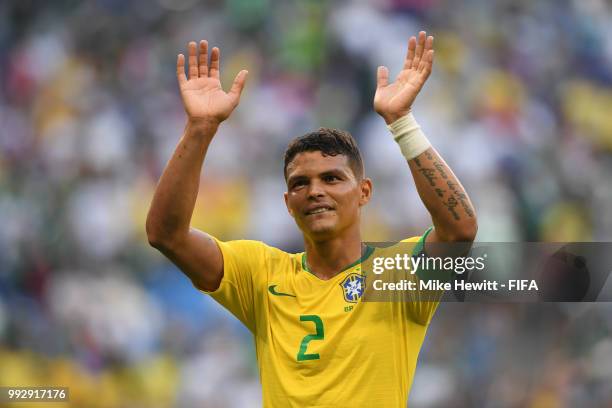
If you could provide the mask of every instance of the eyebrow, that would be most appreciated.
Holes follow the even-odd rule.
[[[307,177],[303,175],[297,175],[295,176],[290,176],[287,180],[287,184],[289,185],[297,181],[304,180],[302,179],[307,179]]]
[[[345,172],[338,168],[334,168],[334,169],[327,170],[319,174],[319,176],[336,175],[345,175]]]
[[[346,176],[346,173],[340,168],[332,168],[334,169],[329,169],[322,172],[317,175],[320,177],[331,175],[339,175]],[[296,181],[303,180],[309,178],[305,175],[299,174],[298,175],[294,175],[290,176],[287,180],[287,184],[289,185]]]

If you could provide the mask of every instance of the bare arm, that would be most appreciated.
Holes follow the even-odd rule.
[[[444,242],[465,242],[470,243],[474,240],[477,230],[477,222],[474,208],[465,190],[450,168],[434,148],[430,147],[422,153],[408,161],[419,195],[431,216],[435,229],[427,238],[427,243]],[[418,38],[410,37],[408,51],[403,68],[393,83],[389,84],[388,79],[389,74],[386,67],[379,67],[377,88],[374,103],[375,110],[390,124],[410,113],[413,102],[431,73],[434,55],[433,46],[433,36],[427,37],[425,32],[420,32]]]
[[[207,234],[189,227],[198,193],[201,170],[207,150],[221,122],[228,118],[237,105],[248,73],[243,70],[237,75],[229,92],[224,92],[219,81],[219,68],[220,52],[218,48],[212,48],[210,66],[208,64],[208,43],[202,40],[199,45],[199,58],[197,54],[197,43],[189,42],[188,79],[185,73],[185,57],[180,53],[177,62],[177,77],[184,107],[188,117],[184,133],[163,172],[156,189],[149,211],[146,224],[147,237],[151,245],[159,250],[181,269],[199,289],[214,290],[220,285],[223,274],[223,260],[219,249],[213,239]]]
[[[421,199],[431,215],[435,229],[428,237],[428,242],[473,242],[477,231],[477,222],[474,208],[465,190],[453,172],[434,148],[430,148],[414,159],[409,161],[409,166]]]

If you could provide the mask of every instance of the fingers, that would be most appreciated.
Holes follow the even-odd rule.
[[[416,37],[412,36],[409,40],[408,45],[408,49],[406,58],[404,64],[403,69],[410,69],[415,56],[415,51],[417,42]]]
[[[210,77],[219,78],[220,55],[220,51],[219,48],[215,47],[212,49],[211,56],[210,69],[209,73]]]
[[[418,71],[422,75],[426,78],[431,74],[433,63],[434,54],[434,50],[429,49],[426,54],[421,61]]]
[[[379,66],[377,70],[377,88],[384,87],[388,85],[388,82],[389,72],[386,66]]]
[[[185,58],[183,54],[179,54],[177,58],[177,77],[179,84],[182,84],[187,81],[187,79],[185,73]]]
[[[208,76],[208,42],[205,40],[201,40],[199,46],[199,74],[202,78]]]
[[[191,79],[198,78],[198,72],[197,55],[196,57],[197,52],[196,48],[197,48],[195,41],[191,41],[188,45],[188,53],[189,57],[188,64],[188,78]]]
[[[422,31],[418,33],[418,38],[415,51],[415,55],[412,63],[411,68],[417,69],[420,63],[422,57],[425,46],[426,40],[426,31]]]
[[[425,73],[428,77],[431,72],[432,68],[434,55],[433,44],[434,38],[431,36],[427,38],[424,55],[418,67],[418,73]]]
[[[208,63],[208,42],[205,40],[201,40],[198,47],[197,42],[192,41],[188,43],[188,58],[187,77],[185,74],[185,57],[180,53],[177,60],[177,77],[180,82],[187,80],[195,79],[199,77],[209,77],[219,78],[220,52],[218,47],[213,48],[211,53],[210,66]]]
[[[418,67],[418,71],[421,73],[427,70],[427,76],[431,72],[433,61],[434,52],[433,48],[433,44],[434,40],[433,36],[428,36],[425,45],[424,54]]]
[[[239,99],[245,84],[248,73],[249,72],[245,70],[241,70],[237,75],[234,80],[230,90],[229,93],[230,94],[236,98],[236,103]]]
[[[433,50],[434,38],[433,36],[428,36],[426,41],[425,48],[425,52],[430,51],[428,50]]]

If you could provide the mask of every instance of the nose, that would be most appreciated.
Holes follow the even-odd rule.
[[[312,198],[316,198],[323,197],[325,193],[321,182],[316,180],[313,180],[310,184],[308,192],[308,197],[312,199]]]

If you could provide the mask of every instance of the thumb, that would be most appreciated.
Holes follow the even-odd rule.
[[[384,87],[388,85],[388,82],[389,72],[386,66],[379,66],[377,70],[377,88]]]
[[[248,70],[241,70],[237,75],[234,80],[233,83],[229,92],[232,96],[238,100],[239,100],[241,94],[243,89],[246,82],[246,78],[248,74]]]

